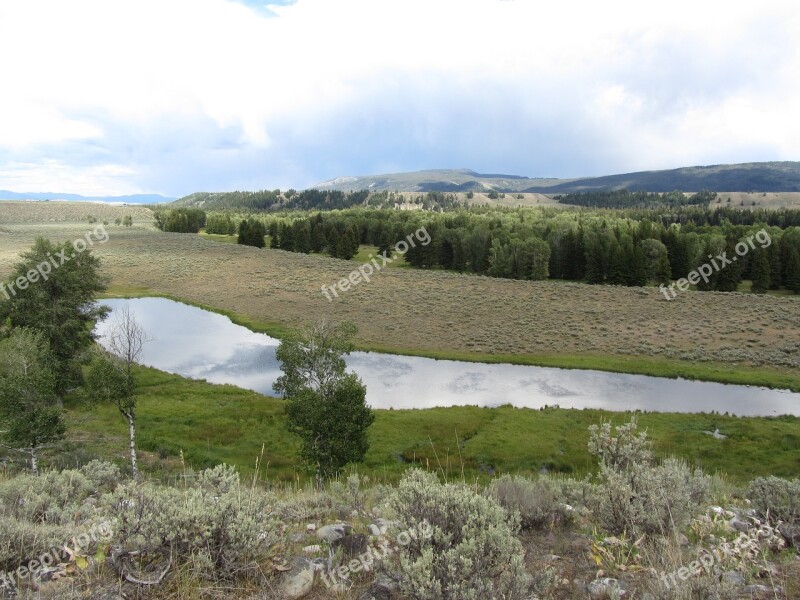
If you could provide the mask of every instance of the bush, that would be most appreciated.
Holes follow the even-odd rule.
[[[82,472],[73,470],[49,472],[41,476],[21,475],[7,481],[0,482],[0,513],[15,519],[32,523],[47,523],[55,525],[67,525],[81,522],[93,510],[82,503],[94,492],[94,485]]]
[[[748,496],[752,503],[753,508],[765,519],[768,515],[773,522],[778,521],[793,525],[800,525],[800,479],[788,480],[771,476],[764,478],[758,478],[752,481],[749,487]]]
[[[676,459],[667,459],[660,465],[654,466],[650,446],[645,433],[636,434],[637,425],[634,418],[630,423],[616,428],[616,437],[608,423],[590,428],[589,451],[600,458],[600,473],[590,502],[595,518],[602,527],[615,534],[626,532],[634,534],[666,534],[686,526],[707,496],[710,486],[710,478],[698,470],[694,471],[685,463]]]
[[[112,491],[121,480],[121,473],[119,467],[111,463],[97,460],[92,460],[81,468],[80,471],[98,491],[108,492]]]
[[[557,526],[570,523],[572,519],[571,512],[565,504],[560,501],[559,489],[547,479],[532,481],[523,477],[512,477],[507,474],[492,482],[488,489],[488,495],[509,512],[519,515],[521,529],[532,529]]]
[[[391,509],[396,513],[399,531],[416,532],[405,545],[399,545],[393,564],[397,571],[391,575],[398,581],[404,597],[422,600],[469,600],[501,598],[508,599],[527,597],[531,579],[525,570],[522,545],[516,537],[518,522],[515,515],[509,516],[503,508],[494,501],[464,486],[442,484],[431,474],[416,470],[404,477],[389,502]]]
[[[163,487],[152,483],[126,482],[104,498],[104,505],[116,518],[114,529],[115,541],[123,552],[170,555],[174,563],[198,565],[204,576],[220,575],[227,576],[238,570],[249,566],[277,540],[274,524],[269,517],[272,498],[261,490],[244,488],[232,467],[220,466],[200,473],[196,484],[186,488]]]

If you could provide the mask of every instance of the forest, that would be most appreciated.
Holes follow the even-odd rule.
[[[698,290],[736,291],[742,280],[753,280],[753,292],[783,289],[800,292],[800,227],[780,211],[764,212],[684,207],[669,215],[651,210],[567,210],[555,208],[474,208],[443,212],[362,209],[309,213],[253,214],[248,219],[263,222],[270,237],[270,248],[305,253],[325,253],[335,258],[352,259],[361,244],[376,246],[379,253],[390,253],[396,242],[424,226],[433,240],[426,246],[411,247],[404,258],[412,267],[468,272],[495,277],[528,280],[558,279],[600,284],[639,286],[676,280],[723,252],[732,257],[736,243],[764,228],[771,240],[699,285]],[[207,219],[207,233],[234,233],[239,215],[211,213]]]

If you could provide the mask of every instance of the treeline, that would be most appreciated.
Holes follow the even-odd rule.
[[[627,189],[609,191],[589,191],[555,196],[554,198],[563,204],[600,208],[624,209],[629,208],[652,208],[693,205],[707,205],[718,196],[715,192],[704,190],[689,196],[678,190],[667,193],[657,193],[641,191],[631,191]]]
[[[667,225],[645,218],[638,220],[598,211],[586,213],[553,209],[477,210],[441,213],[354,209],[299,218],[263,217],[271,238],[271,247],[296,252],[323,252],[335,257],[349,259],[358,251],[358,243],[377,246],[379,252],[390,252],[395,244],[423,226],[429,234],[431,243],[411,248],[405,256],[407,262],[418,268],[436,268],[514,279],[537,280],[548,278],[632,286],[669,282],[681,278],[725,251],[729,257],[735,256],[735,244],[764,229],[769,237],[759,242],[735,263],[723,269],[698,287],[709,290],[734,291],[744,278],[759,281],[756,292],[784,287],[796,291],[800,288],[800,227],[782,229],[759,223],[738,226],[728,222],[718,226],[671,223]]]
[[[202,210],[194,208],[180,208],[168,210],[158,210],[154,211],[154,219],[156,227],[165,232],[190,233],[198,233],[206,224],[206,213]]]
[[[355,207],[367,206],[373,208],[394,208],[407,204],[414,204],[425,210],[439,211],[452,210],[464,207],[465,203],[456,194],[432,191],[422,195],[405,194],[396,192],[370,192],[366,190],[352,192],[330,191],[310,189],[299,192],[290,189],[283,193],[279,190],[251,192],[240,191],[216,193],[196,193],[176,201],[175,206],[183,208],[201,208],[208,211],[269,212],[299,210],[340,210]]]

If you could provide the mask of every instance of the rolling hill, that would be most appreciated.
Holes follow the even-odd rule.
[[[726,165],[697,166],[657,171],[646,171],[597,177],[589,177],[572,179],[538,178],[499,174],[483,174],[467,169],[443,169],[359,177],[341,177],[317,184],[314,188],[323,190],[353,191],[357,190],[415,192],[480,192],[492,190],[509,193],[537,193],[556,194],[589,191],[608,191],[622,188],[654,192],[667,192],[675,190],[694,191],[705,189],[716,191],[770,192],[800,192],[800,162],[761,162]]]

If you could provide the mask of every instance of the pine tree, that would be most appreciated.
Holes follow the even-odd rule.
[[[785,285],[788,290],[792,291],[796,294],[800,294],[800,254],[796,248],[790,248],[785,267],[786,278],[785,279]]]
[[[762,249],[756,251],[751,264],[751,272],[752,286],[751,288],[753,292],[763,294],[767,292],[771,284],[771,273],[769,260],[767,251]]]

